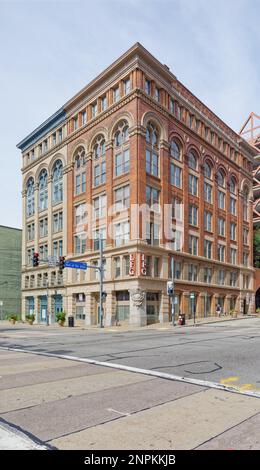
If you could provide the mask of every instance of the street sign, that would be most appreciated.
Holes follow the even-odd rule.
[[[64,262],[64,267],[69,268],[82,269],[86,270],[88,266],[87,267],[87,263],[81,262],[79,262],[71,261],[68,260]]]

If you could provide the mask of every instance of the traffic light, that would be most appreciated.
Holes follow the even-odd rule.
[[[60,256],[59,259],[59,272],[62,273],[62,272],[65,267],[65,258],[64,256]]]
[[[174,286],[172,281],[168,281],[167,284],[167,295],[172,296],[173,296]]]
[[[33,258],[33,266],[36,267],[39,265],[39,253],[35,252],[34,251]]]

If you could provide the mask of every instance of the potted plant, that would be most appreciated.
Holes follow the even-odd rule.
[[[9,321],[13,324],[15,324],[18,319],[18,316],[14,314],[13,314],[9,316]]]
[[[60,326],[64,326],[66,318],[66,313],[64,312],[60,312],[56,313],[56,319]]]
[[[34,323],[35,319],[35,314],[27,314],[26,317],[27,322],[31,325]]]

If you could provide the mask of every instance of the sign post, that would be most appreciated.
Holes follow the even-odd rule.
[[[193,293],[190,293],[190,299],[193,300],[192,304],[193,310],[193,314],[194,324],[195,326],[195,323],[196,309],[194,300],[195,298],[195,293],[191,292]]]

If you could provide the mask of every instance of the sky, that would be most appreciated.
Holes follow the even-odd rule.
[[[164,64],[168,65],[177,78],[234,130],[238,132],[251,111],[260,114],[260,63],[259,58],[260,30],[259,26],[260,10],[260,0],[43,0],[0,0],[0,196],[0,225],[21,227],[22,221],[21,188],[22,184],[20,151],[15,147],[20,141],[60,107],[78,91],[134,44],[138,41]]]

